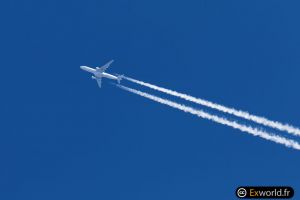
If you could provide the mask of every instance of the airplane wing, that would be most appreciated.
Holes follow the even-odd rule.
[[[102,78],[97,78],[99,79],[96,79],[98,85],[101,89],[102,79]]]
[[[115,61],[113,60],[110,61],[101,67],[97,67],[96,69],[97,71],[102,73],[103,72]]]

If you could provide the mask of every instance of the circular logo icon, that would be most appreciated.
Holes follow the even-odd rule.
[[[243,198],[246,197],[247,193],[246,189],[242,188],[239,188],[236,192],[236,193],[239,198]]]

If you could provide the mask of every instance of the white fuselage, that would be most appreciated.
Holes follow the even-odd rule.
[[[81,69],[88,72],[92,73],[96,78],[101,78],[103,77],[108,78],[114,80],[118,80],[118,77],[107,73],[105,72],[97,72],[97,70],[86,66],[80,66]]]

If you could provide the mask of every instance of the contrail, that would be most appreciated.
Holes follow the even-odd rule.
[[[124,90],[138,95],[169,106],[183,111],[197,116],[201,118],[207,119],[223,125],[226,125],[235,129],[237,129],[241,131],[246,132],[255,136],[258,136],[267,140],[287,146],[293,148],[297,150],[300,150],[300,144],[297,142],[293,140],[289,139],[276,135],[263,131],[253,127],[240,124],[234,121],[230,121],[225,118],[219,117],[218,116],[207,113],[201,110],[197,110],[193,108],[180,104],[176,103],[172,101],[155,96],[144,92],[120,85],[115,85],[118,87]]]
[[[174,91],[169,89],[164,88],[148,83],[124,76],[123,78],[134,83],[162,92],[171,95],[202,105],[214,109],[230,114],[258,123],[281,131],[285,131],[291,134],[298,136],[300,136],[300,129],[287,124],[284,124],[280,122],[270,120],[264,117],[254,115],[250,114],[247,112],[228,107],[205,100],[204,99],[196,98],[192,96]]]

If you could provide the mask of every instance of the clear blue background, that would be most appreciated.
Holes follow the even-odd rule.
[[[0,2],[1,32],[1,77],[0,178],[0,199],[46,199],[173,199],[235,199],[235,189],[241,185],[289,185],[295,187],[297,199],[300,191],[300,152],[196,117],[117,89],[105,79],[101,91],[90,77],[79,69],[80,65],[98,66],[112,59],[116,60],[109,72],[120,73],[162,86],[278,120],[300,126],[299,116],[300,50],[299,1],[265,0],[240,1],[197,0],[183,1],[176,0],[152,1],[126,0],[84,0],[65,1],[12,0]]]

